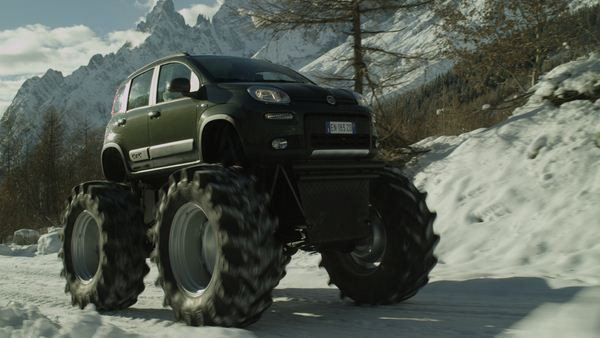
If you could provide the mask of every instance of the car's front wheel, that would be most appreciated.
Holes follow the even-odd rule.
[[[159,203],[155,225],[149,233],[156,246],[151,256],[159,269],[159,278],[157,282],[165,291],[165,304],[173,308],[177,320],[185,321],[189,325],[245,326],[255,321],[272,304],[271,292],[283,276],[287,258],[283,254],[282,247],[275,237],[277,223],[267,209],[267,197],[255,192],[253,181],[233,169],[227,169],[217,165],[207,165],[180,171],[172,175]]]
[[[430,212],[425,203],[425,194],[420,193],[408,179],[389,169],[384,169],[379,178],[374,181],[371,188],[370,236],[362,242],[357,244],[351,252],[331,250],[322,252],[322,264],[328,272],[332,283],[338,286],[343,296],[349,297],[359,304],[390,304],[399,302],[409,298],[416,294],[418,290],[428,282],[428,274],[437,262],[433,251],[440,237],[433,232],[433,222],[436,214]]]

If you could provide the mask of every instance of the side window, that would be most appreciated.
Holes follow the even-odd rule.
[[[129,91],[128,105],[127,109],[130,110],[136,108],[147,106],[149,103],[150,91],[153,74],[153,70],[150,70],[138,76],[132,80],[130,92]]]
[[[183,97],[183,95],[179,93],[173,93],[167,91],[167,86],[173,79],[180,78],[185,78],[191,81],[191,70],[186,66],[182,64],[178,63],[172,63],[161,66],[160,71],[158,85],[157,96],[156,100],[158,104],[159,103],[174,100]]]
[[[124,113],[126,111],[127,101],[126,88],[127,90],[127,83],[123,83],[117,90],[114,98],[112,110],[112,114],[120,113]]]

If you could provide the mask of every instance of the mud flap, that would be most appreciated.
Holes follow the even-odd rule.
[[[369,216],[369,188],[370,178],[363,177],[347,178],[303,176],[298,181],[298,188],[308,228],[307,235],[309,242],[318,247],[328,247],[354,243],[369,236],[368,220]]]

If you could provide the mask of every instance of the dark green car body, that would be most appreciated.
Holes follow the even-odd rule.
[[[257,163],[286,163],[296,161],[318,161],[372,158],[376,150],[373,124],[370,108],[358,104],[355,94],[348,90],[323,88],[289,69],[258,60],[215,56],[192,56],[181,54],[158,60],[133,73],[118,89],[111,118],[106,129],[102,158],[103,171],[108,180],[119,181],[148,177],[158,173],[168,174],[180,168],[199,163],[211,162],[216,158],[218,131],[225,126],[233,128],[239,138],[245,159]],[[226,81],[218,79],[207,65],[223,61],[277,68],[299,81],[265,80],[261,74],[258,82],[241,79]],[[268,103],[259,101],[249,94],[249,88],[273,88],[278,93],[282,91],[289,96],[289,103]],[[183,75],[189,77],[189,93],[170,93],[171,81]],[[352,126],[352,130],[333,132],[328,127],[332,122]],[[285,140],[286,149],[275,149],[274,140]]]

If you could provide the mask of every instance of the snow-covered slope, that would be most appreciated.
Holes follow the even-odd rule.
[[[19,256],[10,250],[0,257],[0,337],[118,337],[122,336],[167,337],[367,337],[600,337],[600,154],[600,99],[578,100],[554,106],[546,98],[574,91],[596,95],[600,93],[600,56],[594,55],[558,67],[545,76],[528,102],[503,124],[455,137],[442,137],[425,140],[418,145],[433,150],[408,166],[407,173],[413,175],[418,186],[428,191],[428,205],[439,213],[434,228],[442,236],[437,252],[440,262],[432,272],[431,281],[417,296],[397,306],[359,307],[338,298],[338,291],[328,285],[325,271],[317,267],[320,256],[298,253],[287,268],[288,273],[274,292],[274,304],[257,323],[245,329],[194,328],[173,322],[172,312],[162,307],[162,291],[153,284],[158,274],[154,266],[145,280],[146,290],[135,305],[128,310],[99,314],[91,308],[83,311],[71,307],[69,297],[63,294],[64,282],[58,274],[61,263],[55,255]]]
[[[434,149],[412,166],[417,186],[428,191],[428,202],[438,213],[437,230],[442,236],[438,249],[441,262],[438,276],[447,279],[456,276],[539,276],[569,284],[600,284],[600,100],[577,100],[555,107],[544,97],[559,97],[570,91],[600,95],[600,55],[593,55],[558,67],[545,76],[534,89],[534,94],[526,105],[516,110],[507,121],[489,129],[475,131],[465,135],[425,140],[416,145]]]

